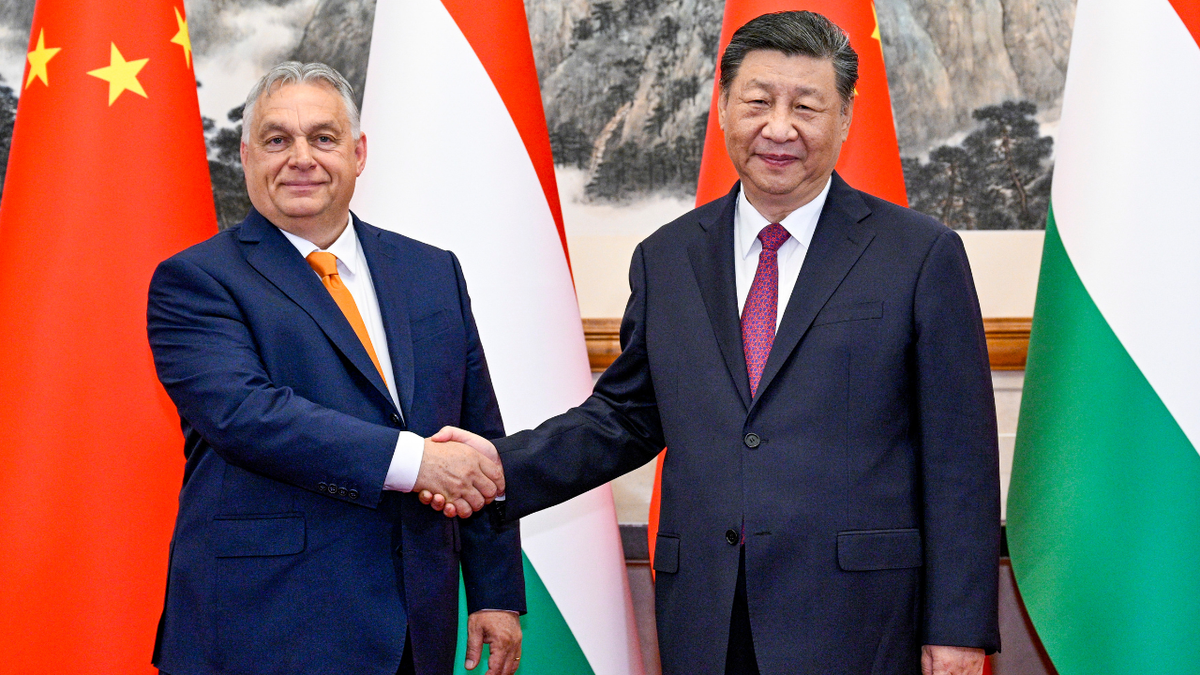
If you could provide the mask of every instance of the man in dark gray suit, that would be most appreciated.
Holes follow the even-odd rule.
[[[853,113],[857,58],[842,30],[813,12],[789,12],[761,16],[736,31],[721,61],[720,122],[740,181],[727,195],[668,224],[638,246],[630,269],[632,294],[621,326],[622,352],[584,404],[531,430],[496,441],[507,483],[507,515],[515,518],[563,501],[648,462],[668,445],[662,480],[662,508],[655,558],[658,630],[664,673],[979,674],[986,651],[998,650],[997,579],[999,512],[997,435],[986,343],[968,262],[959,236],[931,218],[852,189],[833,171]],[[494,453],[481,438],[457,432],[453,437]]]

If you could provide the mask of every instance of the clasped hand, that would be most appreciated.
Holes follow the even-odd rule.
[[[425,440],[423,457],[413,490],[419,491],[421,501],[448,516],[468,517],[504,493],[504,478],[498,455],[491,442],[475,434],[452,427],[444,427],[440,432]]]
[[[413,490],[419,492],[419,500],[449,517],[468,517],[505,492],[504,477],[498,453],[490,441],[476,434],[454,427],[446,426],[425,441],[423,458]]]

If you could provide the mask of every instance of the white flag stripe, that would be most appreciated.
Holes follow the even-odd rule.
[[[591,380],[576,300],[556,226],[528,152],[492,81],[440,0],[379,1],[364,92],[363,129],[368,141],[368,159],[352,208],[367,221],[455,252],[461,259],[506,427],[511,432],[530,427],[581,402],[590,393]],[[558,507],[522,520],[523,547],[597,675],[641,675],[641,661],[610,489],[606,486]]]
[[[1196,335],[1200,335],[1200,213],[1193,204],[1200,191],[1200,48],[1167,0],[1110,0],[1102,2],[1081,2],[1077,10],[1058,144],[1052,199],[1057,225],[1066,249],[1084,285],[1118,338],[1196,448],[1200,448],[1200,389],[1194,382],[1200,366]],[[1120,43],[1111,43],[1110,36],[1122,36]]]

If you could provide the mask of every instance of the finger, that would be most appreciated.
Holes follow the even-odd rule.
[[[419,499],[422,504],[429,505],[431,504],[433,498],[433,494],[428,490],[422,490],[419,494]]]
[[[447,503],[446,497],[441,494],[434,494],[430,503],[430,506],[439,511],[444,509]]]
[[[447,517],[452,518],[457,515],[457,508],[454,503],[447,503],[442,511],[443,515]]]
[[[456,515],[461,518],[468,518],[474,511],[471,505],[463,499],[460,498],[453,501],[453,505],[457,511]]]
[[[490,503],[499,492],[497,484],[484,475],[477,476],[472,484],[475,489],[485,501],[486,503]]]
[[[430,440],[440,443],[454,440],[454,428],[449,426],[444,426],[436,433],[430,437]]]
[[[464,498],[470,506],[473,511],[478,511],[485,507],[490,500],[486,498],[477,490],[473,490],[465,494]]]
[[[483,639],[483,634],[482,629],[477,622],[468,621],[468,637],[464,665],[467,670],[473,670],[478,664],[482,649]]]

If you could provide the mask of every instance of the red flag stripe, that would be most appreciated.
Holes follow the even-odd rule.
[[[443,4],[463,33],[487,72],[501,97],[525,145],[538,176],[554,219],[568,264],[570,260],[555,176],[553,159],[536,71],[527,20],[522,0],[495,0],[483,4],[475,0],[442,0]]]
[[[1200,47],[1200,0],[1170,0],[1171,4],[1182,20]]]

